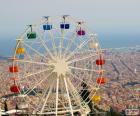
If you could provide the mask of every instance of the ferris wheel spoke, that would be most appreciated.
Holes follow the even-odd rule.
[[[52,32],[50,30],[49,33],[50,37],[52,40],[52,44],[54,52],[55,52],[55,56],[57,56],[57,49],[55,48],[57,48],[54,40],[54,36]]]
[[[45,90],[43,94],[41,99],[40,100],[39,104],[35,111],[37,111],[35,112],[39,111],[42,106],[43,103],[44,105],[44,100],[45,96],[48,97],[46,96],[48,92],[49,97],[50,96],[48,91],[50,91],[51,87],[52,86],[54,85],[54,80],[52,80],[52,82],[49,80],[48,79],[48,83],[53,83],[51,85],[47,84],[47,86],[45,83],[46,87],[45,85]],[[44,75],[45,77],[45,74]],[[44,88],[44,87],[43,86],[43,88]],[[49,107],[49,109],[50,109],[50,108]]]
[[[83,93],[80,93],[76,92],[76,88],[77,90],[76,86],[74,89],[73,87],[74,92],[73,97],[76,98],[78,99],[76,99],[80,106],[80,107],[85,108],[83,107],[88,107],[87,104],[87,103],[83,105],[84,104],[80,103],[84,101],[82,97],[81,98],[82,94]],[[87,93],[86,91],[85,95]],[[86,101],[86,100],[85,99],[85,101]]]
[[[62,57],[62,52],[64,51],[62,51],[64,47],[64,32],[62,32],[61,45],[61,55]],[[65,50],[65,49],[64,48],[64,50]],[[64,54],[64,53],[63,52],[63,54]]]
[[[63,40],[60,39],[58,50],[58,54],[60,58],[61,57],[62,49],[62,42],[61,41]]]
[[[78,51],[76,50],[79,50],[85,46],[90,40],[88,38],[87,42],[86,40],[83,42],[73,50],[71,54],[65,59],[68,60]]]
[[[16,58],[15,62],[16,62],[20,63],[18,62],[25,63],[35,64],[39,65],[50,66],[49,64],[42,62],[37,62],[24,60],[17,60]]]
[[[65,57],[69,49],[71,48],[72,44],[76,38],[76,34],[74,34],[74,35],[71,39],[71,40],[68,44],[64,52],[64,57]]]
[[[43,104],[43,105],[41,109],[41,114],[42,114],[46,104],[51,93],[54,85],[54,82],[53,82],[47,95]],[[46,93],[46,92],[45,91],[45,93]]]
[[[72,83],[69,78],[67,78],[69,86],[70,86],[73,92],[72,93],[73,97],[77,99],[76,100],[79,104],[82,108],[81,103],[82,99],[77,90],[76,91],[77,87],[74,87]]]
[[[87,83],[87,82],[78,77],[70,72],[67,73],[70,75],[74,78],[80,81],[81,82]],[[90,86],[92,89],[93,87],[93,86],[89,84],[87,85]]]
[[[77,97],[77,95],[80,96],[81,102],[83,99],[81,97],[82,93],[78,93],[77,91],[79,86],[80,85],[82,84],[80,83],[79,82],[78,86],[75,87],[75,91],[76,91],[75,93]],[[86,87],[87,87],[87,86],[86,85]],[[82,90],[83,90],[83,89],[82,88]],[[77,89],[77,90],[76,90],[76,89]]]
[[[57,116],[58,112],[58,99],[59,95],[58,97],[59,93],[58,94],[59,90],[59,78],[57,78],[56,82],[57,80],[56,85],[56,102],[55,100],[56,104],[55,102],[56,106],[56,111],[55,112],[56,116]]]
[[[65,106],[64,102],[63,102],[59,99],[58,98],[59,101],[62,105],[65,110],[67,110],[66,106]]]
[[[89,84],[87,85],[90,87],[92,91],[90,91],[91,94],[94,90],[95,91],[93,95],[93,96],[96,95],[97,90],[99,90],[99,86],[101,85],[99,85],[96,87],[93,86]],[[74,76],[71,72],[68,74],[72,75],[72,77],[77,79],[78,80],[82,83],[82,82],[87,84],[88,83],[83,80],[79,78],[75,75]],[[92,98],[90,98],[89,101],[86,102],[89,103],[90,102]],[[85,97],[85,102],[87,100],[89,96],[86,98]],[[85,92],[84,96],[86,94]],[[81,95],[81,94],[80,93],[80,95]]]
[[[90,97],[88,96],[85,98],[85,101],[87,101],[87,104],[92,101],[93,97],[96,95],[98,89],[99,90],[99,87],[100,85],[98,85],[98,87],[96,87],[96,89],[91,89],[90,94],[92,94],[92,97]],[[84,97],[85,97],[86,93],[84,94]],[[87,100],[88,100],[88,101]]]
[[[33,51],[40,56],[45,58],[46,59],[47,59],[45,55],[44,57],[44,55],[40,53],[29,45],[25,43],[24,44],[24,45],[31,49]]]
[[[61,53],[61,55],[63,57],[65,57],[65,52],[67,52],[67,50],[65,50],[69,48],[65,48],[64,45],[64,41],[66,33],[65,31],[67,30],[61,30],[61,34],[62,34],[60,41],[61,44],[60,49],[61,47],[61,52],[62,52],[63,48],[64,49],[63,54]],[[67,44],[67,46],[68,46],[68,45]]]
[[[41,99],[40,95],[34,90],[32,91],[36,96],[37,97],[40,99]]]
[[[42,39],[41,42],[44,47],[48,53],[50,55],[51,59],[55,60],[54,56],[52,54],[49,49],[46,45],[44,41]]]
[[[85,98],[85,101],[87,101],[87,105],[89,102],[91,102],[94,96],[96,95],[98,89],[100,88],[98,87],[98,89],[93,93],[92,97],[90,98],[89,97]],[[94,90],[91,91],[91,94]],[[89,100],[88,99],[89,99]],[[88,101],[87,100],[88,100]]]
[[[41,44],[41,42],[39,41],[28,41],[28,40],[25,42],[31,45],[34,44]]]
[[[53,60],[56,59],[54,57],[45,43],[42,38],[44,38],[43,34],[41,33],[39,34],[38,32],[38,35],[42,36],[40,37],[39,38],[41,42],[41,43],[45,49],[47,51],[45,52],[49,52],[48,53]]]
[[[22,79],[33,76],[43,73],[47,71],[52,70],[52,68],[43,70],[33,73],[27,75],[23,77],[22,78]]]
[[[27,95],[31,92],[39,85],[44,81],[50,76],[52,75],[53,71],[50,73],[49,73],[47,77],[43,79],[42,79],[38,82],[37,82],[35,86],[31,87],[33,88],[31,89],[24,94]]]
[[[23,38],[29,30],[29,27],[25,29],[23,33],[22,33],[16,38]]]
[[[86,71],[97,72],[97,70],[93,70],[85,68],[81,68],[77,67],[69,66],[69,68],[79,70]]]
[[[97,55],[93,54],[91,55],[86,55],[86,57],[76,59],[68,61],[68,65],[69,64],[76,62],[77,62],[88,59],[93,57]]]
[[[84,81],[85,80],[80,79],[75,75],[74,75],[71,73],[69,73],[72,77],[78,79],[81,83],[79,84],[78,85],[78,86],[74,88],[78,90],[79,85],[82,85],[81,84],[82,83],[88,83]],[[80,96],[80,100],[83,101],[83,98],[81,97],[82,95],[82,93],[75,92],[77,93],[75,93],[76,95],[74,96]],[[84,90],[85,89],[81,89],[80,91]],[[87,92],[84,94],[85,95]],[[87,88],[87,85],[86,86]]]
[[[26,54],[29,59],[32,60],[33,60],[31,56],[27,50],[26,49]]]
[[[58,50],[60,58],[61,58],[62,54],[62,42],[64,38],[64,32],[61,32],[62,35],[60,39],[59,46],[58,48],[60,49]],[[62,31],[62,30],[61,29],[61,31]]]
[[[66,89],[66,91],[69,103],[71,114],[73,116],[73,112],[71,100],[70,95],[68,88],[68,83],[67,85],[66,77],[64,77],[64,82]]]

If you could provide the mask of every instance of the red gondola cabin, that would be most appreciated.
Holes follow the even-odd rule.
[[[97,59],[96,61],[96,65],[104,65],[105,64],[105,60],[103,59]]]
[[[10,65],[9,70],[11,73],[15,73],[19,71],[19,70],[17,66],[11,66]]]
[[[102,77],[98,77],[100,78],[97,78],[96,82],[99,84],[105,84],[106,82],[106,78]]]
[[[10,91],[14,93],[19,93],[20,91],[20,87],[14,84],[15,85],[13,85],[10,87]]]

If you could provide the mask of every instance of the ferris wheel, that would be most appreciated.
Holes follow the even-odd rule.
[[[97,35],[89,30],[85,22],[77,20],[68,15],[64,15],[60,17],[51,17],[47,16],[43,17],[40,21],[32,25],[28,25],[28,28],[17,38],[17,42],[14,53],[13,57],[9,66],[10,86],[10,91],[15,94],[14,98],[17,106],[18,103],[18,108],[26,112],[34,114],[62,115],[67,114],[73,116],[78,113],[85,116],[91,111],[95,102],[100,102],[101,98],[98,93],[100,86],[106,83],[106,79],[103,75],[105,70],[104,70],[103,66],[105,63],[99,43],[97,39]]]

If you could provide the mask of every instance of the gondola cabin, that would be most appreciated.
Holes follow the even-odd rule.
[[[106,82],[106,78],[104,77],[98,77],[96,80],[97,83],[100,84],[105,84]]]
[[[51,30],[52,29],[52,25],[50,24],[44,24],[43,27],[44,32],[46,30]]]
[[[105,60],[103,59],[97,59],[96,61],[96,65],[104,65],[105,64]]]
[[[96,95],[92,97],[92,99],[93,103],[97,103],[101,101],[101,96]]]
[[[14,84],[10,87],[10,91],[14,93],[19,93],[20,91],[20,87]]]
[[[77,31],[77,35],[79,36],[83,36],[87,33],[83,30],[81,29]]]
[[[98,43],[90,42],[89,44],[89,48],[93,49],[91,48],[97,48],[98,47]]]
[[[25,53],[25,49],[23,48],[17,48],[16,53],[17,54],[24,54]]]
[[[13,73],[17,73],[19,70],[17,66],[10,66],[9,68],[9,72]]]
[[[60,26],[61,29],[69,29],[70,28],[70,24],[66,23],[61,23]]]
[[[30,39],[36,39],[37,35],[36,36],[36,32],[31,32],[27,33],[27,38]]]

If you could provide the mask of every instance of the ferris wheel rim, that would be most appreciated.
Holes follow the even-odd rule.
[[[49,51],[49,50],[46,46],[44,41],[43,41],[44,40],[40,38],[40,42],[41,41],[43,42],[41,42],[44,47],[49,54],[52,59],[52,60],[56,61],[55,58],[54,54],[56,53],[52,54],[51,55],[51,51]],[[64,58],[65,56],[66,58],[66,61],[70,63],[70,64],[74,62],[71,60],[70,62],[69,58],[70,58],[77,53],[74,51],[68,56],[66,57],[66,53],[64,54]],[[19,41],[16,46],[14,54],[14,58],[16,58],[16,54],[17,56],[16,51],[18,49],[18,45],[19,47],[21,40],[24,44],[25,46],[25,44],[22,40],[24,39],[19,39],[16,41]],[[90,40],[89,41],[90,37],[87,41],[85,41],[75,49],[81,49],[83,44],[86,43],[87,46],[87,44]],[[13,67],[16,63],[17,64],[25,61],[23,60],[13,60]],[[50,64],[46,63],[42,62],[44,63],[40,62],[34,61],[34,63],[42,65],[48,65]],[[99,45],[97,49],[96,47],[97,51],[97,52],[101,52],[101,49]],[[56,102],[57,100],[56,104],[57,108],[56,106],[56,115],[57,113],[58,102],[57,104],[58,100],[57,98]],[[95,72],[98,70],[93,70],[83,69],[86,71],[91,71]],[[46,58],[46,56],[42,55],[38,52],[35,52],[39,54],[37,55],[44,56],[42,57]],[[31,63],[31,61],[26,61],[26,63]],[[99,70],[100,70],[103,68],[99,66]],[[76,67],[68,66],[71,68],[75,68]],[[97,88],[99,88],[101,84],[100,85],[99,83]],[[64,83],[66,83],[65,77],[64,79]],[[102,53],[100,53],[95,55],[98,56],[100,54]],[[71,115],[72,113],[73,115],[72,111],[73,112],[71,107]],[[60,45],[60,49],[62,49],[62,46]],[[60,38],[63,38],[63,34],[62,32],[62,37]],[[26,93],[30,93],[30,91],[29,91]],[[41,114],[43,112],[41,109]],[[96,90],[95,95],[97,91],[98,90]],[[26,34],[26,30],[25,33],[23,34]],[[53,32],[48,31],[51,33]],[[97,39],[96,42],[98,43]],[[61,42],[63,41],[61,41],[60,44],[62,44]],[[89,59],[87,58],[86,58],[84,59]],[[15,84],[18,85],[18,83]],[[33,90],[34,89],[30,90],[33,91]],[[91,34],[90,36],[92,36]],[[52,38],[54,38],[53,36]],[[62,52],[61,50],[60,52]],[[93,57],[92,55],[91,57]],[[68,91],[67,89],[66,91]],[[70,98],[69,96],[68,98]],[[71,101],[70,99],[69,101]],[[32,62],[33,64],[33,61]],[[78,67],[77,68],[78,70]]]

